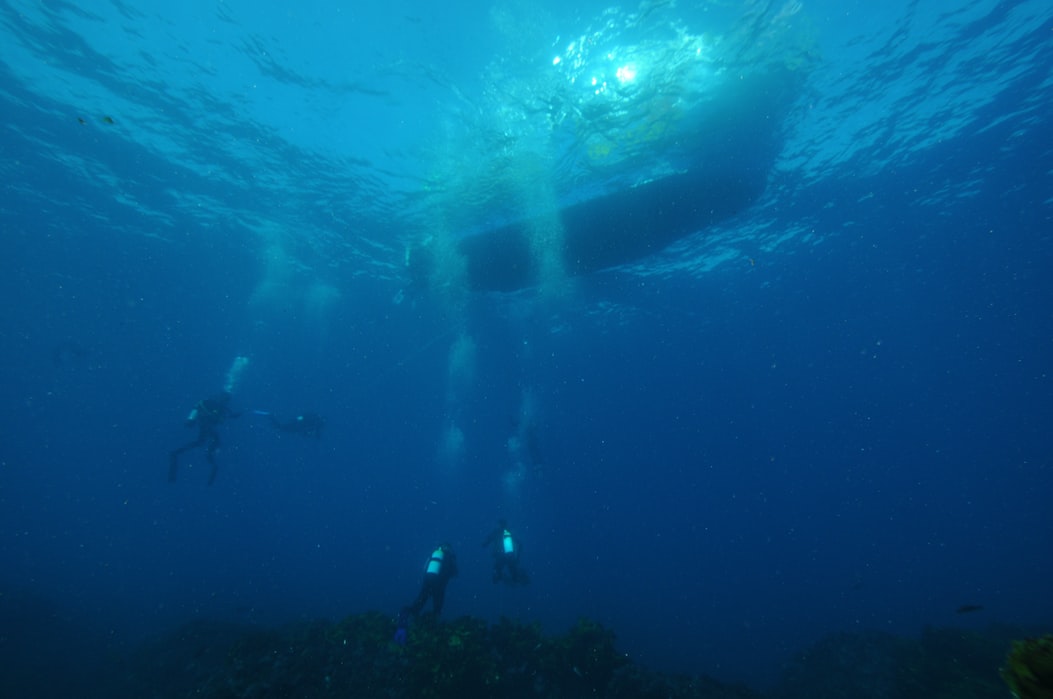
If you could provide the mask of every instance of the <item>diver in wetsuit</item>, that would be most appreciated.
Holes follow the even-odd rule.
[[[240,417],[240,413],[233,412],[228,405],[231,397],[230,392],[223,392],[214,397],[205,399],[199,402],[187,417],[186,426],[198,425],[198,435],[196,439],[170,452],[169,471],[169,482],[175,482],[178,468],[178,460],[181,454],[194,448],[205,447],[206,457],[211,467],[208,484],[213,485],[218,472],[218,465],[214,456],[220,445],[220,436],[217,428],[227,419]]]
[[[506,520],[500,518],[497,528],[491,532],[483,542],[484,547],[492,547],[494,560],[493,582],[497,583],[502,581],[512,584],[527,584],[529,580],[528,576],[519,563],[521,548],[519,540],[512,535],[507,526]],[[506,567],[508,572],[506,577],[505,572]]]
[[[430,597],[432,603],[432,616],[436,619],[440,616],[444,603],[445,589],[450,579],[457,576],[458,572],[456,556],[450,544],[444,543],[433,551],[427,563],[420,591],[414,602],[405,608],[401,618],[406,619],[410,615],[414,617],[419,615]]]
[[[306,437],[312,436],[320,440],[322,431],[325,425],[325,419],[319,415],[314,413],[303,413],[290,420],[282,421],[272,414],[269,415],[270,422],[274,428],[280,431],[300,434]]]

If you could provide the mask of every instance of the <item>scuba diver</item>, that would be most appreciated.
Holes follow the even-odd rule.
[[[325,425],[325,419],[316,413],[303,413],[290,420],[284,422],[280,420],[273,414],[268,414],[271,423],[274,428],[280,431],[294,433],[308,437],[312,436],[320,440],[322,431]]]
[[[493,580],[495,584],[502,581],[512,584],[527,584],[529,579],[526,573],[519,565],[521,545],[518,539],[514,538],[507,526],[506,520],[500,518],[497,528],[489,534],[483,542],[484,547],[489,546],[493,547],[494,565]],[[505,568],[509,569],[506,577],[504,572]]]
[[[218,428],[226,419],[239,417],[240,413],[233,412],[229,407],[231,393],[224,391],[216,396],[200,401],[190,413],[185,424],[189,427],[196,424],[199,430],[197,439],[170,452],[169,475],[169,482],[176,482],[179,455],[194,448],[205,446],[206,456],[211,468],[208,484],[213,485],[218,472],[218,466],[214,456],[220,445],[220,439]]]
[[[444,543],[433,551],[427,563],[420,591],[414,602],[404,609],[400,617],[400,622],[408,620],[408,615],[418,616],[429,598],[432,602],[432,616],[437,619],[440,615],[443,607],[446,586],[450,579],[458,575],[456,556],[450,544]]]

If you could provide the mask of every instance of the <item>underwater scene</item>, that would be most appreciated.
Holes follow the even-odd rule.
[[[953,2],[808,0],[361,2],[0,0],[0,557],[0,697],[687,697],[759,699],[1053,699],[1053,7],[1045,0]]]

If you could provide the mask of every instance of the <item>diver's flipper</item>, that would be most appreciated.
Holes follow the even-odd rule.
[[[176,452],[170,453],[169,472],[168,479],[170,483],[174,483],[176,481],[178,466],[178,456]]]

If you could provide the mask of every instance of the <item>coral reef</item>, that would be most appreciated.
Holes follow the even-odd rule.
[[[954,629],[926,629],[918,640],[879,632],[843,633],[829,636],[798,655],[784,670],[782,679],[774,693],[775,699],[832,699],[849,696],[860,699],[1006,699],[1006,689],[999,677],[999,667],[1012,640],[1021,631],[1016,628],[993,626],[983,632]]]
[[[759,699],[760,695],[744,688],[730,687],[708,678],[671,677],[639,668],[616,650],[614,633],[594,621],[582,619],[564,635],[544,636],[539,626],[505,619],[491,626],[473,616],[442,623],[426,617],[412,626],[405,646],[393,642],[394,622],[381,614],[371,613],[350,616],[338,623],[320,621],[271,629],[194,623],[140,650],[131,662],[127,686],[113,693],[142,697],[196,697],[216,699],[252,699],[313,696],[383,698],[499,697],[503,698],[604,696],[612,698]]]
[[[929,628],[917,639],[876,632],[840,633],[828,636],[794,657],[784,668],[779,685],[765,693],[698,675],[668,675],[643,668],[617,649],[615,633],[595,621],[583,618],[562,634],[545,634],[539,625],[503,618],[496,625],[468,616],[444,622],[426,616],[411,626],[404,646],[394,642],[395,621],[380,613],[363,613],[335,621],[304,622],[273,628],[223,622],[193,622],[143,645],[111,664],[97,663],[93,677],[81,672],[77,686],[94,688],[93,696],[159,699],[194,697],[204,699],[251,699],[304,697],[409,698],[482,697],[501,699],[603,697],[613,699],[997,699],[1008,699],[1008,686],[1019,699],[1051,699],[1050,680],[1053,675],[1053,636],[1042,637],[1031,629],[995,625],[982,631]],[[39,675],[8,673],[5,679],[6,696],[43,696],[36,685]],[[46,696],[68,696],[69,681],[60,692]]]
[[[1001,671],[1002,677],[1018,699],[1053,699],[1053,634],[1044,637],[1015,641]]]

